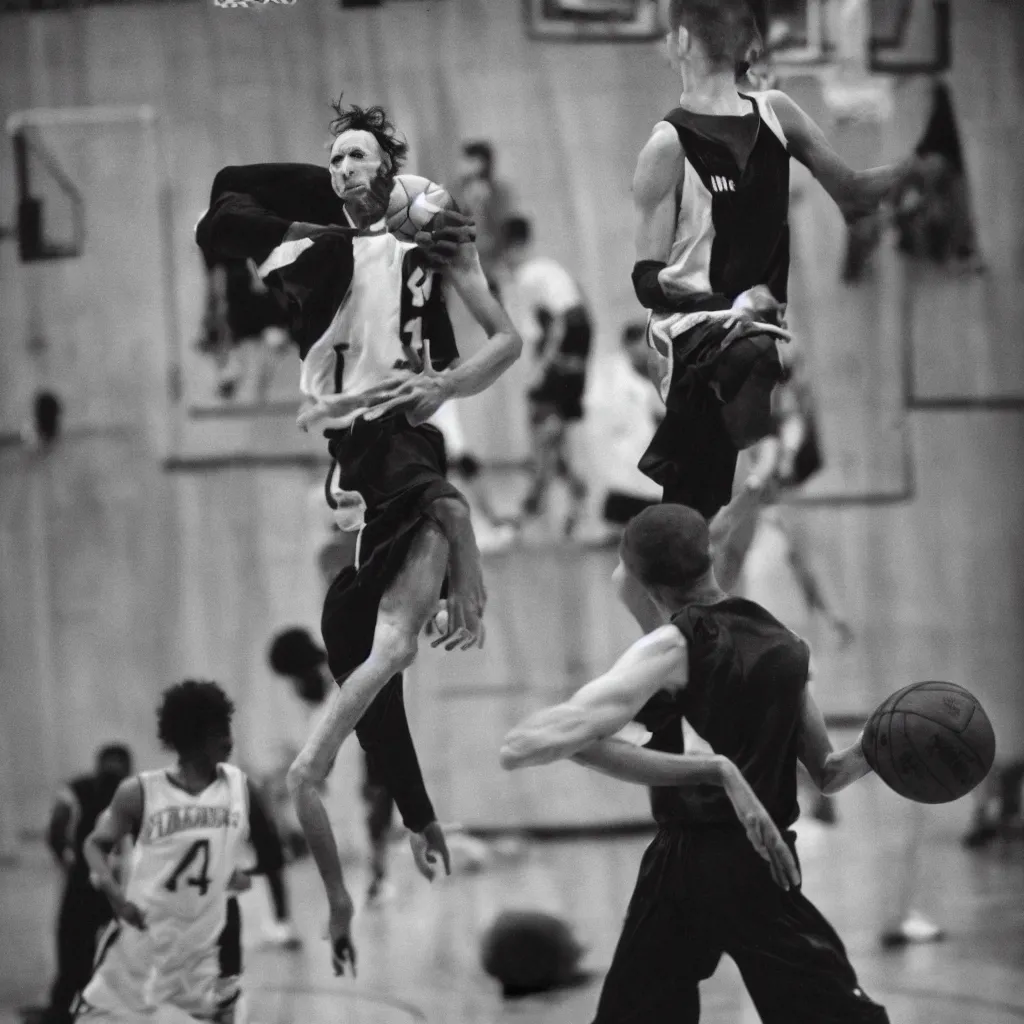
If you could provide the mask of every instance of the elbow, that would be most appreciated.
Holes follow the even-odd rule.
[[[506,341],[505,346],[506,350],[505,357],[506,369],[519,360],[523,352],[524,346],[521,336],[513,329],[509,328],[506,332]]]

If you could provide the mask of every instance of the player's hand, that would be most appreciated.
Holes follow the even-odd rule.
[[[766,285],[758,285],[740,294],[734,301],[732,307],[733,312],[755,322],[772,324],[778,326],[783,324],[787,304],[777,301]]]
[[[351,935],[352,921],[354,914],[354,905],[347,891],[337,895],[331,902],[328,928],[332,954],[332,966],[335,976],[344,976],[346,967],[350,967],[352,976],[356,978],[356,952]]]
[[[252,878],[248,873],[240,869],[235,869],[229,879],[227,885],[227,891],[230,893],[239,893],[247,891],[252,888]]]
[[[801,879],[794,855],[776,825],[759,799],[734,765],[730,765],[726,777],[725,791],[746,831],[749,840],[757,852],[769,865],[773,879],[784,891],[801,884]]]
[[[378,384],[359,392],[324,396],[317,399],[308,399],[301,408],[297,420],[297,425],[304,431],[308,431],[310,427],[323,420],[343,417],[363,409],[376,409],[394,395],[399,387],[412,376],[408,371],[395,371],[387,378]]]
[[[374,405],[365,418],[370,421],[378,419],[397,408],[402,409],[410,425],[417,426],[427,422],[453,394],[448,375],[434,369],[431,359],[429,339],[424,339],[422,356],[417,357],[421,367],[419,372],[408,376],[395,387],[375,400]]]
[[[424,250],[429,264],[436,268],[441,268],[450,264],[460,251],[460,247],[476,241],[475,223],[471,217],[456,209],[447,209],[437,213],[424,230],[417,232],[414,239],[417,246]]]
[[[444,866],[445,874],[451,876],[451,859],[444,832],[440,824],[435,821],[427,825],[421,833],[410,833],[410,845],[416,866],[423,877],[432,882],[436,874],[436,867],[439,856]]]

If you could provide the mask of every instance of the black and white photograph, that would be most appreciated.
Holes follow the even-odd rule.
[[[1024,4],[1017,0],[0,0],[0,1024],[1008,1024],[1024,1020],[1024,137]]]

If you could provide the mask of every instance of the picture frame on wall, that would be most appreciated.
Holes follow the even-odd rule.
[[[664,33],[658,0],[524,0],[527,33],[530,38],[548,41],[619,41],[632,42],[656,40]]]

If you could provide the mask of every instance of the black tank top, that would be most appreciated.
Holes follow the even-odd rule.
[[[777,824],[786,828],[799,814],[796,796],[796,758],[803,694],[808,678],[809,646],[753,601],[731,597],[712,605],[690,605],[671,620],[688,639],[690,680],[686,688],[673,696],[662,691],[641,712],[638,718],[656,736],[650,746],[674,753],[683,752],[681,721],[684,716],[715,751],[734,762]],[[663,786],[652,790],[652,809],[659,824],[674,821],[705,822],[735,820],[735,811],[719,787],[704,786],[692,791]]]
[[[776,299],[786,303],[790,256],[789,207],[790,157],[783,130],[765,95],[745,97],[752,111],[743,117],[703,115],[676,107],[662,119],[675,127],[685,157],[684,171],[677,196],[677,229],[667,268],[658,276],[668,297],[681,301],[691,294],[701,309],[729,305],[740,293],[759,284],[767,285]],[[702,303],[699,296],[709,292],[728,302]]]

